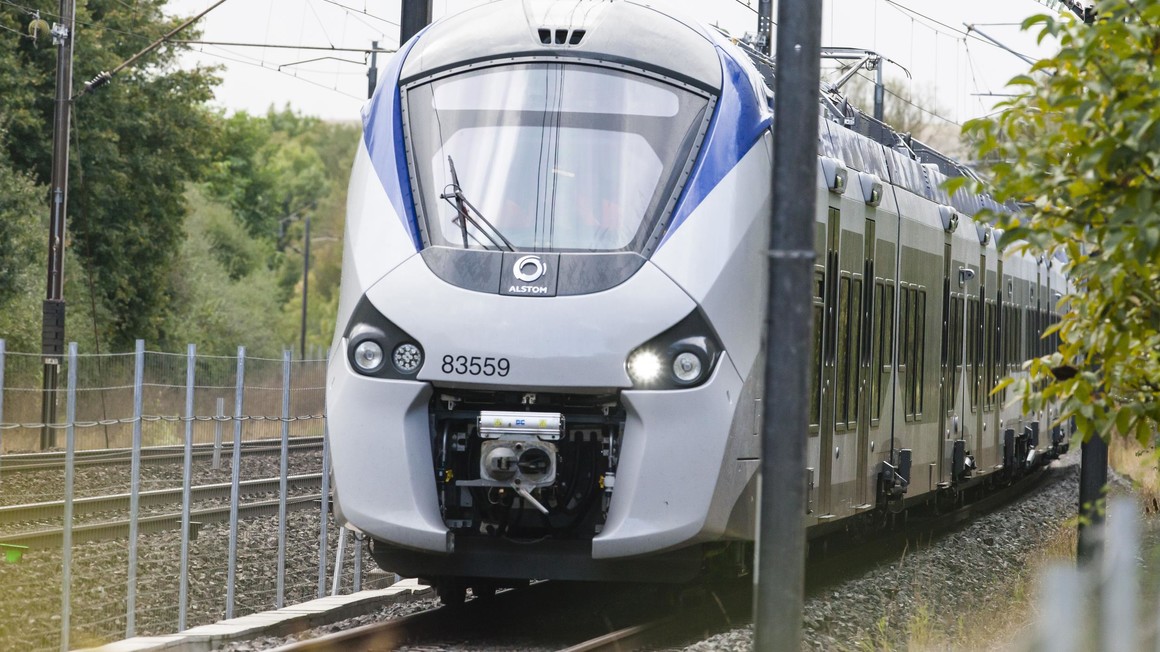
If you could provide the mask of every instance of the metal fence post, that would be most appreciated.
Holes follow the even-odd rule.
[[[196,345],[191,343],[187,350],[186,394],[185,411],[185,426],[181,537],[181,552],[179,576],[179,600],[178,631],[186,630],[188,599],[188,578],[190,535],[191,485],[192,481],[192,457],[196,352]]]
[[[213,450],[212,467],[215,470],[220,469],[220,461],[222,442],[222,424],[225,416],[224,409],[224,398],[218,397],[216,400],[214,446]]]
[[[1085,577],[1076,569],[1063,566],[1056,566],[1048,569],[1042,580],[1040,594],[1042,607],[1039,619],[1036,645],[1033,649],[1057,652],[1076,652],[1084,647],[1084,610],[1083,606]]]
[[[322,598],[326,596],[327,546],[328,540],[328,518],[330,489],[329,466],[329,442],[328,425],[324,424],[323,443],[323,451],[321,487],[320,517],[319,552],[318,587],[317,597]]]
[[[126,638],[131,638],[135,636],[136,585],[137,573],[137,546],[141,461],[143,400],[144,352],[144,340],[136,340],[135,355],[134,398],[134,416],[131,472],[129,549],[127,599],[126,604]]]
[[[71,341],[68,348],[67,398],[66,416],[67,422],[65,467],[64,504],[62,523],[62,580],[61,625],[61,652],[67,652],[70,648],[69,640],[71,617],[71,588],[72,534],[74,481],[76,404],[77,382],[77,344]],[[0,352],[2,352],[2,341],[0,341]]]
[[[237,356],[234,433],[233,447],[230,508],[230,519],[228,567],[226,619],[233,618],[234,610],[237,552],[240,473],[243,402],[245,359],[245,346],[239,346]]]
[[[5,388],[4,377],[6,358],[6,344],[4,339],[0,338],[0,426],[4,423],[3,409]],[[3,430],[0,428],[0,454],[3,454]]]
[[[346,540],[348,530],[341,526],[340,529],[336,553],[336,559],[333,574],[331,593],[332,596],[338,595],[339,591]]]
[[[291,358],[292,352],[288,349],[284,349],[283,358],[283,381],[280,468],[277,574],[277,585],[276,608],[282,608],[284,604],[286,549],[288,474],[288,452],[290,405]]]
[[[1139,532],[1138,516],[1135,503],[1129,498],[1115,498],[1109,507],[1108,518],[1105,525],[1104,552],[1100,593],[1102,605],[1100,623],[1100,633],[1103,650],[1138,650],[1137,623],[1138,570],[1136,561]]]
[[[364,536],[355,532],[354,537],[354,556],[353,560],[354,570],[352,592],[358,592],[361,590],[362,576],[363,549],[364,545]]]

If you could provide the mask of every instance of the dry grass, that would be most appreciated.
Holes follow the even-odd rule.
[[[917,581],[912,589],[919,600],[905,622],[905,643],[898,644],[899,637],[890,630],[889,616],[884,616],[873,631],[854,643],[853,649],[866,652],[892,652],[900,649],[917,651],[1003,650],[1016,648],[1031,636],[1028,629],[1038,618],[1035,582],[1045,568],[1055,564],[1075,564],[1076,532],[1075,523],[1064,523],[1040,547],[1031,553],[1022,567],[1015,573],[997,580],[972,608],[949,615],[940,614],[935,602],[924,596],[924,589]]]
[[[1160,512],[1160,452],[1153,446],[1146,448],[1133,439],[1114,435],[1109,446],[1109,466],[1123,478],[1130,480],[1140,503],[1148,514]]]

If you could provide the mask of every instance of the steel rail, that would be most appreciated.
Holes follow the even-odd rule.
[[[64,467],[64,452],[10,454],[0,456],[0,473],[54,469]],[[124,464],[130,460],[131,448],[76,451],[75,465],[80,466]],[[183,460],[184,452],[182,444],[142,448],[142,463]],[[242,450],[244,454],[280,454],[280,441],[273,439],[243,441]],[[296,437],[290,447],[291,451],[320,449],[322,445],[322,436]],[[198,458],[213,456],[215,444],[210,443],[194,444],[193,457]],[[233,443],[221,443],[220,451],[227,452],[232,451]]]
[[[91,524],[77,525],[72,528],[72,544],[126,539],[130,529],[130,520],[118,520]],[[4,544],[26,546],[31,549],[55,548],[62,544],[63,529],[55,528],[0,536]],[[138,518],[138,533],[143,534],[180,529],[182,513],[171,513]],[[192,520],[189,536],[195,539],[201,524],[228,522],[230,517],[230,506],[222,506],[191,511]],[[269,500],[240,505],[238,511],[239,517],[251,518],[278,514],[280,500]],[[315,507],[322,498],[320,494],[292,498],[287,501],[287,510],[296,511]]]
[[[62,518],[65,502],[62,500],[0,507],[0,525]],[[78,516],[113,511],[123,511],[129,509],[130,493],[117,494],[73,499],[73,515]],[[152,507],[181,503],[183,487],[140,492],[139,497],[139,507]],[[218,483],[191,487],[191,493],[193,501],[201,501],[229,497],[231,488],[230,483]],[[280,477],[274,477],[240,482],[240,495],[274,493],[280,490]],[[321,486],[321,473],[288,476],[289,486],[296,488],[317,488]]]

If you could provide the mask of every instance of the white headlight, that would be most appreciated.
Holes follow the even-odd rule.
[[[356,365],[361,371],[371,373],[378,370],[381,366],[383,361],[383,351],[381,346],[377,343],[371,340],[363,340],[356,348],[354,354],[354,361]]]
[[[662,368],[662,363],[660,357],[656,354],[650,351],[639,351],[631,356],[628,362],[628,371],[634,383],[641,384],[647,384],[653,381],[660,375]]]
[[[422,365],[422,354],[418,347],[412,343],[404,343],[396,347],[392,356],[395,367],[401,372],[409,374],[415,372]]]
[[[701,360],[694,352],[686,351],[677,355],[674,360],[672,367],[673,376],[680,382],[685,383],[690,383],[695,381],[700,377],[703,367]]]

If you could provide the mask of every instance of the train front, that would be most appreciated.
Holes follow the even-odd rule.
[[[403,575],[431,578],[688,579],[702,568],[707,545],[751,536],[756,461],[754,360],[759,350],[764,218],[769,208],[769,116],[756,74],[726,41],[653,10],[627,1],[551,3],[503,0],[437,22],[396,53],[364,115],[365,133],[351,180],[339,316],[328,381],[327,413],[337,515],[369,537],[378,563]]]

